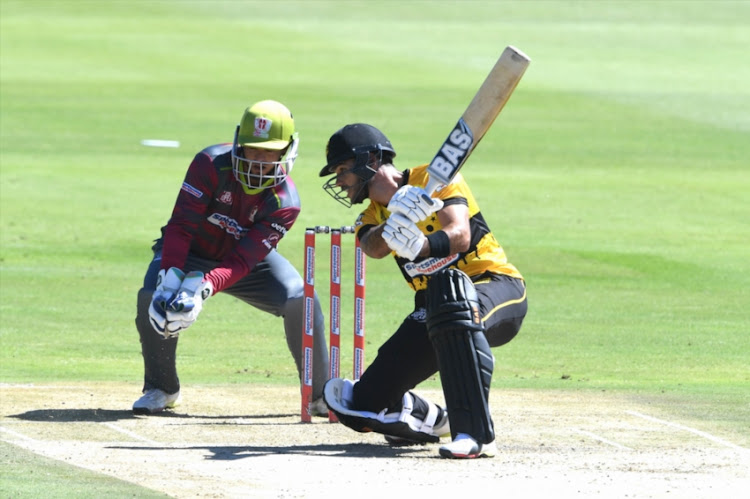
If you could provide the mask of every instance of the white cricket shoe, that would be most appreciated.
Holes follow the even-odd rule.
[[[159,389],[149,389],[133,404],[133,410],[134,414],[145,415],[157,413],[169,408],[173,408],[180,404],[181,400],[179,391],[173,394],[169,394]]]
[[[440,447],[439,452],[442,457],[457,459],[469,459],[485,457],[489,458],[494,457],[497,451],[496,445],[494,441],[487,444],[479,444],[470,436],[463,433],[459,433],[454,440],[450,443]]]
[[[312,402],[309,407],[309,411],[312,416],[321,417],[329,417],[329,411],[328,407],[325,402],[322,396]]]

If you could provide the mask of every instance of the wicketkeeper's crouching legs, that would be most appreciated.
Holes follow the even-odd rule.
[[[223,292],[241,300],[260,310],[283,318],[286,341],[300,375],[302,371],[301,334],[304,313],[303,282],[297,270],[278,252],[272,251],[258,264],[252,272]],[[136,326],[139,333],[144,363],[144,392],[155,389],[169,395],[178,393],[180,389],[175,360],[178,340],[177,336],[167,339],[156,332],[149,320],[149,310],[161,262],[160,246],[155,246],[155,254],[144,278],[143,288],[138,291]],[[313,354],[314,362],[313,396],[317,399],[322,396],[323,386],[328,376],[329,362],[324,317],[317,295],[314,301],[314,328],[315,346]],[[208,271],[215,266],[216,262],[189,255],[185,265],[185,271],[195,270]],[[254,323],[248,319],[248,329],[252,334]],[[328,415],[323,406],[318,415]],[[247,340],[251,345],[254,339],[249,335]]]
[[[166,339],[155,331],[149,320],[149,311],[155,286],[155,277],[158,272],[158,262],[152,262],[144,280],[144,287],[138,291],[137,304],[137,313],[135,321],[136,327],[139,334],[144,362],[144,392],[153,389],[158,389],[168,394],[177,393],[180,389],[180,384],[177,372],[175,359],[178,337]]]
[[[313,403],[322,396],[323,388],[329,374],[329,358],[326,337],[325,320],[317,293],[314,295],[313,354]],[[304,316],[304,297],[300,295],[287,301],[282,311],[287,345],[294,359],[301,381],[303,376],[304,362],[302,355],[302,336]],[[317,407],[313,410],[324,410],[325,406]],[[325,415],[322,412],[314,415]]]

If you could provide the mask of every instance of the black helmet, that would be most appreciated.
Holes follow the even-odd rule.
[[[394,149],[387,137],[378,129],[370,125],[362,123],[356,123],[347,125],[335,132],[330,138],[326,147],[326,157],[327,163],[321,170],[319,175],[323,177],[333,174],[332,168],[351,158],[356,158],[354,170],[366,165],[370,152],[376,152],[389,151],[391,158],[396,156]]]
[[[338,185],[338,175],[330,179],[323,185],[323,189],[335,199],[347,207],[361,203],[369,196],[368,182],[375,174],[376,170],[381,164],[390,163],[396,154],[390,142],[385,135],[373,126],[361,123],[347,125],[336,132],[330,138],[326,147],[326,154],[327,164],[320,170],[320,176],[324,177],[335,173],[333,169],[347,160],[354,159],[354,164],[347,172],[356,175],[359,179],[357,184],[344,187]],[[356,187],[355,194],[349,199],[349,192]]]

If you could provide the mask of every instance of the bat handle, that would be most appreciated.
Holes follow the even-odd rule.
[[[443,183],[432,175],[431,174],[427,184],[425,188],[425,191],[431,196]]]

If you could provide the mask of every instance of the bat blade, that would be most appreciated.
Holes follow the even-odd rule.
[[[529,57],[513,46],[507,46],[469,105],[428,167],[429,179],[426,190],[430,195],[441,185],[448,184],[456,175],[497,117],[511,96],[530,63]]]

